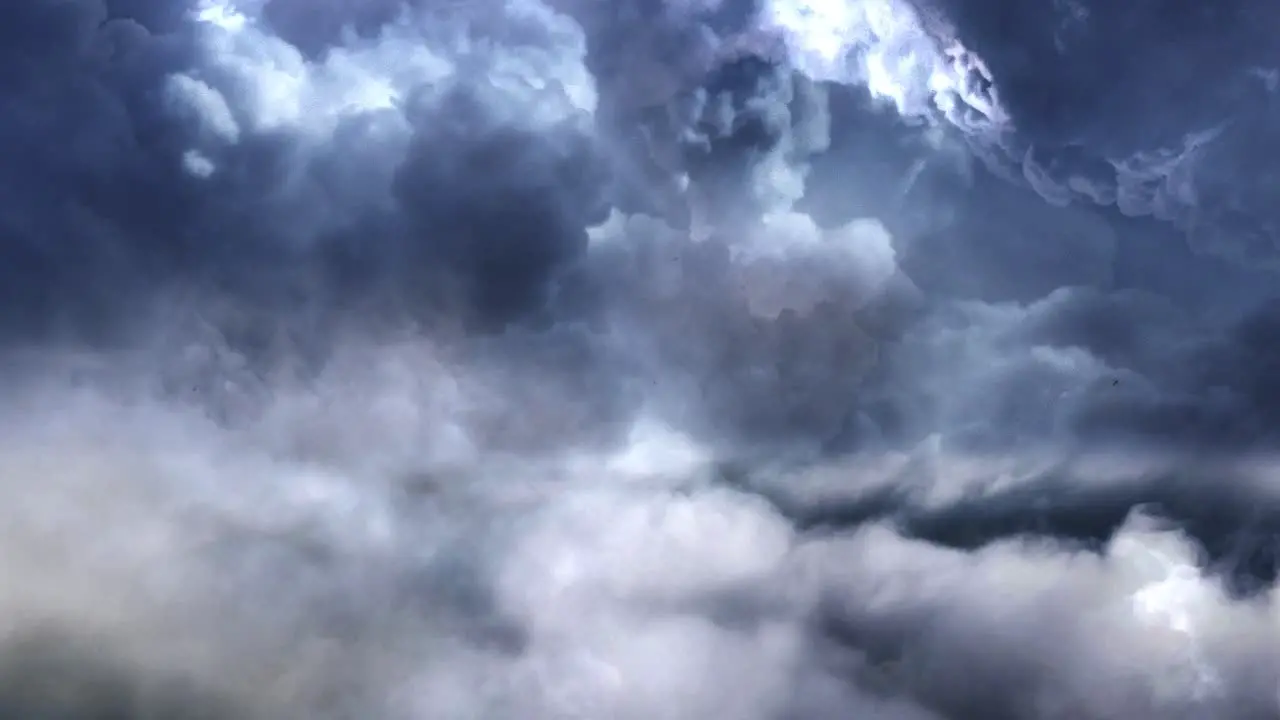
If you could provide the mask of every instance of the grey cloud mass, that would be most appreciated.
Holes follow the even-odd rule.
[[[0,718],[269,718],[427,720],[1262,720],[1280,715],[1280,495],[1276,220],[1273,207],[1274,9],[1248,0],[1195,8],[1172,2],[887,0],[9,0],[0,18]]]

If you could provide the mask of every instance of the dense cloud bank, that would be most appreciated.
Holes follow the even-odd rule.
[[[1240,1],[1194,10],[1175,3],[965,2],[958,0],[307,0],[11,0],[0,16],[0,355],[5,403],[0,406],[0,717],[658,719],[680,720],[1270,718],[1280,712],[1276,466],[1280,339],[1274,296],[1269,9]]]

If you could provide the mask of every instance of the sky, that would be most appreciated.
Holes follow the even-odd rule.
[[[1271,193],[1280,164],[1274,7],[1255,0],[1225,0],[1200,9],[1167,0],[247,0],[9,0],[0,12],[0,252],[0,717],[408,720],[1244,720],[1280,714],[1280,381],[1280,226]]]

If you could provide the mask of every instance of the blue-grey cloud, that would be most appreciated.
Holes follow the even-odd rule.
[[[0,12],[0,393],[0,715],[367,718],[730,718],[734,720],[1271,717],[1280,705],[1275,620],[1275,329],[1265,8],[883,0],[359,0],[16,0]]]

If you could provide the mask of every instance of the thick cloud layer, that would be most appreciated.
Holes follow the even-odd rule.
[[[1280,711],[1276,466],[1277,330],[1269,184],[1266,9],[1239,2],[1201,11],[1170,4],[733,0],[241,0],[15,0],[0,11],[0,346],[5,404],[0,407],[0,717],[816,719],[1272,718]]]

